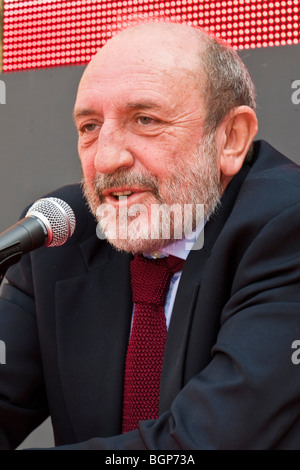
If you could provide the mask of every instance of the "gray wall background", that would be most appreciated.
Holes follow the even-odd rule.
[[[77,87],[84,67],[73,67],[38,70],[5,74],[0,75],[6,86],[6,104],[0,104],[0,152],[1,158],[0,191],[1,208],[0,215],[0,232],[16,222],[23,208],[52,189],[81,180],[81,174],[76,145],[76,133],[72,118],[73,105],[75,100]],[[291,87],[294,80],[300,80],[300,45],[292,45],[241,51],[240,55],[247,66],[256,86],[258,103],[259,132],[257,137],[267,140],[275,147],[300,165],[300,104],[292,103],[292,95],[296,90]],[[29,436],[19,448],[53,445],[51,424],[48,420]],[[300,91],[298,97],[300,102]]]

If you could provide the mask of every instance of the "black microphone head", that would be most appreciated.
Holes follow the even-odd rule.
[[[37,200],[30,208],[25,217],[35,217],[41,221],[47,230],[48,236],[47,241],[45,245],[50,247],[61,246],[71,237],[75,229],[76,221],[74,213],[70,206],[64,201],[58,198],[50,197]]]

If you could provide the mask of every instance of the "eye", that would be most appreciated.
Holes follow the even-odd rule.
[[[132,131],[137,134],[148,136],[155,136],[159,134],[164,131],[164,129],[167,124],[162,120],[158,117],[152,115],[136,114],[131,124],[132,126]]]
[[[86,133],[90,133],[93,132],[97,128],[97,124],[93,123],[87,123],[81,126],[80,125],[79,132],[82,134]]]
[[[137,119],[138,122],[144,126],[146,126],[154,122],[154,119],[150,117],[146,116],[139,116]]]

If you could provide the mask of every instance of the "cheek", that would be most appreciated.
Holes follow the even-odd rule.
[[[83,174],[85,178],[89,181],[94,178],[95,174],[94,158],[92,154],[93,153],[86,150],[88,149],[83,149],[79,144],[78,147],[78,152],[81,165]]]
[[[162,139],[162,141],[149,141],[140,146],[135,153],[136,168],[140,165],[146,170],[146,172],[160,179],[167,177],[176,170],[176,163],[180,150],[173,143],[167,142]]]
[[[196,130],[179,127],[174,130],[168,134],[167,138],[162,144],[161,148],[164,154],[164,158],[165,166],[169,171],[173,173],[178,171],[178,164],[182,169],[185,165],[189,165],[192,158],[195,153],[198,149],[201,141],[201,133],[198,128]]]

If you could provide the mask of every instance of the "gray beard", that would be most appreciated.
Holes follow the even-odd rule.
[[[200,223],[198,207],[202,204],[200,218],[208,220],[211,215],[217,211],[222,190],[222,185],[217,171],[215,135],[210,133],[203,141],[192,159],[191,163],[187,168],[183,164],[178,166],[169,179],[162,182],[151,175],[135,174],[130,170],[120,170],[111,175],[100,175],[95,178],[93,184],[93,192],[88,186],[84,178],[82,182],[84,193],[90,208],[98,223],[97,234],[100,238],[106,238],[117,250],[133,253],[147,253],[156,252],[170,244],[189,235],[186,231],[186,226],[195,231],[196,226]],[[133,186],[137,184],[146,187],[152,190],[156,203],[150,210],[159,209],[160,217],[158,229],[153,230],[153,221],[152,216],[150,223],[146,223],[148,218],[143,219],[135,214],[130,214],[130,208],[124,217],[117,212],[110,219],[103,210],[105,205],[102,191],[107,188],[127,186]],[[184,208],[189,208],[188,214]]]

